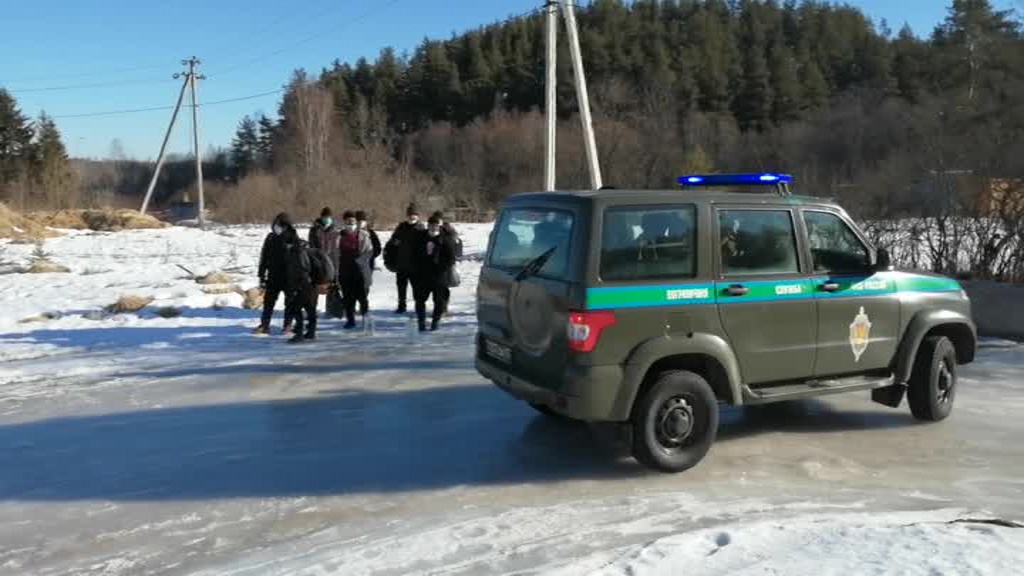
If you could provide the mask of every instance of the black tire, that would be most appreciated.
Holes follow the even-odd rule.
[[[643,465],[665,472],[680,472],[696,466],[704,457],[716,438],[719,416],[717,399],[712,389],[705,379],[696,373],[685,371],[669,371],[658,375],[654,383],[644,391],[634,404],[631,421],[634,457]]]
[[[910,408],[914,417],[920,420],[931,421],[941,421],[951,413],[956,394],[957,368],[955,347],[948,337],[942,336],[929,336],[921,343],[914,364],[907,391]]]
[[[538,403],[529,402],[528,404],[534,409],[541,414],[548,417],[558,419],[566,419],[567,417],[555,411],[546,405]]]

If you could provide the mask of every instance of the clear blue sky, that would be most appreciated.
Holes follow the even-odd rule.
[[[78,118],[60,118],[68,115],[172,105],[179,85],[170,75],[182,69],[178,61],[194,54],[203,60],[202,70],[209,78],[200,85],[200,100],[210,102],[266,92],[281,87],[296,67],[316,72],[336,58],[351,62],[362,56],[373,58],[385,45],[411,51],[424,37],[443,37],[538,7],[542,0],[362,0],[142,0],[134,2],[113,2],[109,0],[35,0],[7,2],[0,44],[0,84],[14,93],[24,113],[33,117],[43,110],[55,117],[72,156],[107,157],[114,139],[119,139],[129,157],[155,158],[170,111]],[[895,32],[907,21],[918,35],[927,35],[945,15],[949,0],[849,0],[877,22],[884,17]],[[279,95],[202,108],[202,148],[228,145],[239,119],[245,114],[276,111]],[[169,145],[170,152],[185,153],[189,150],[189,124],[181,120]],[[45,91],[32,89],[111,83],[125,85]],[[998,7],[1012,8],[1013,0],[993,0]]]

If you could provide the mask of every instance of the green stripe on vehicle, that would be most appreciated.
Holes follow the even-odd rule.
[[[587,309],[596,310],[603,309],[710,304],[714,303],[714,285],[709,283],[696,284],[656,285],[621,287],[595,288],[588,289],[586,293]]]
[[[818,298],[825,299],[880,296],[902,292],[945,292],[958,291],[962,288],[957,281],[948,278],[919,276],[896,272],[886,272],[867,277],[831,277],[822,276],[806,279],[796,279],[761,281],[736,279],[714,283],[666,284],[589,288],[586,292],[586,308],[590,310],[695,305],[767,302]],[[727,289],[734,284],[740,284],[750,291],[744,296],[730,296]],[[838,283],[840,288],[833,292],[823,292],[819,287],[827,281]]]

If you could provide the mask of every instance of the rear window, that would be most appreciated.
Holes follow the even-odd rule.
[[[566,279],[569,273],[569,251],[574,222],[573,213],[564,210],[550,209],[513,208],[504,210],[497,226],[489,261],[490,266],[517,272],[532,260],[554,247],[555,250],[537,275],[558,279]]]
[[[651,279],[688,278],[695,276],[696,269],[695,250],[695,210],[692,205],[675,207],[633,207],[608,209],[604,215],[600,273],[602,279],[606,281],[621,281]]]

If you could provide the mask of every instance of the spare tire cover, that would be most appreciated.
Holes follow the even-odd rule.
[[[554,312],[550,295],[544,285],[527,281],[513,283],[510,288],[509,308],[510,320],[517,344],[523,349],[532,352],[538,353],[546,351],[550,346],[553,334]]]

